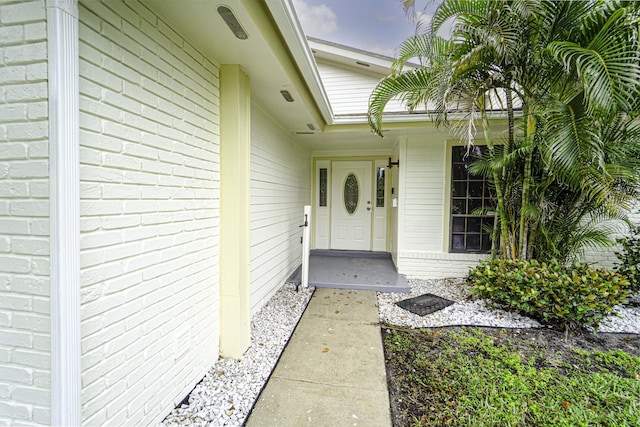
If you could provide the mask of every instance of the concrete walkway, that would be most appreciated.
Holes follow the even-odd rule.
[[[391,426],[389,402],[376,296],[375,292],[369,291],[317,288],[291,339],[246,424],[250,427],[287,426]]]

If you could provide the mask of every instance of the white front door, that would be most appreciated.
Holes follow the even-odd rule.
[[[372,191],[372,161],[336,161],[332,163],[331,208],[331,249],[359,250],[371,250]]]

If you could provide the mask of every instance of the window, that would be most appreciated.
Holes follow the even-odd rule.
[[[385,167],[376,167],[376,207],[384,207],[385,191]]]
[[[344,199],[344,203],[345,209],[349,215],[353,215],[357,209],[359,201],[359,184],[356,176],[354,173],[350,173],[346,178],[344,185],[343,195]]]
[[[320,168],[319,171],[319,207],[327,207],[327,168]]]
[[[473,161],[487,155],[487,148],[475,146],[467,156],[467,147],[452,147],[451,184],[451,230],[450,251],[455,252],[488,252],[491,248],[491,238],[486,226],[493,226],[494,220],[494,213],[477,212],[482,209],[492,209],[495,205],[493,194],[489,181],[481,176],[469,174],[469,167]]]

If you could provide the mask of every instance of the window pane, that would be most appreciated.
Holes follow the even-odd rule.
[[[468,213],[473,215],[475,210],[481,208],[482,208],[482,199],[471,199],[469,200],[468,209]]]
[[[479,197],[483,197],[483,181],[470,181],[469,184],[469,196],[474,198]]]
[[[352,173],[350,173],[345,180],[343,196],[344,200],[344,205],[347,212],[351,215],[356,211],[358,205],[359,199],[359,184],[356,176]]]
[[[466,164],[454,164],[453,167],[452,172],[452,176],[454,180],[462,180],[467,179],[468,173]]]
[[[377,167],[376,184],[376,207],[384,207],[385,189],[385,168],[381,167]]]
[[[469,217],[467,220],[467,226],[466,230],[469,234],[469,232],[474,233],[480,233],[481,229],[481,225],[482,219],[479,217]]]
[[[493,195],[494,193],[489,183],[485,183],[484,190],[484,197],[488,199],[494,199]]]
[[[486,251],[492,250],[491,249],[491,242],[490,235],[485,233],[486,234],[482,234],[482,239],[481,250]]]
[[[466,147],[460,146],[455,146],[457,147],[452,147],[452,162],[457,163],[461,162],[465,162],[465,156],[467,151]]]
[[[464,244],[464,235],[460,234],[455,234],[453,235],[452,236],[452,248],[455,250],[463,250],[465,249]]]
[[[454,217],[453,220],[452,224],[452,228],[453,232],[464,232],[465,230],[465,218],[461,217]]]
[[[455,214],[466,214],[466,199],[455,199],[454,201],[453,199],[452,213]]]
[[[327,168],[321,168],[319,171],[319,207],[327,207]]]
[[[467,183],[465,182],[454,182],[452,187],[453,193],[453,197],[466,197],[467,195],[466,191]]]
[[[480,250],[480,235],[477,235],[469,234],[466,236],[467,240],[466,249],[469,250]]]

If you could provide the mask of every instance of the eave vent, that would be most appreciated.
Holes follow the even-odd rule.
[[[296,132],[297,135],[314,135],[314,132],[302,132],[298,131],[300,132]]]
[[[356,64],[364,67],[370,67],[370,64],[358,61],[356,61]]]
[[[308,126],[309,130],[314,131],[316,130],[315,126],[311,123],[307,123],[307,128]]]
[[[294,100],[291,95],[287,90],[281,90],[280,92],[284,99],[288,102],[293,102]]]
[[[239,39],[244,40],[248,39],[248,35],[233,13],[228,7],[224,6],[218,6],[217,10],[219,14],[235,36]]]

